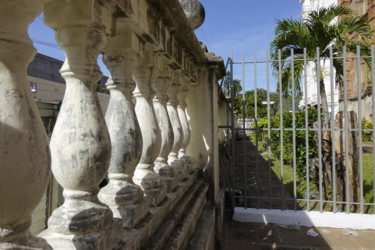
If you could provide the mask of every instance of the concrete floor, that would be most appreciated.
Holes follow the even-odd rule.
[[[230,209],[226,211],[226,219],[224,228],[224,250],[261,249],[375,249],[375,230],[349,230],[326,228],[308,228],[304,227],[294,228],[288,228],[281,226],[272,224],[266,225],[262,224],[235,222],[231,220],[232,216]],[[256,196],[256,190],[258,190],[260,197],[267,197],[270,191],[274,197],[281,197],[281,187],[283,184],[274,172],[269,173],[269,168],[268,162],[260,155],[256,157],[259,153],[251,142],[247,141],[237,141],[237,150],[236,181],[236,189],[245,190],[245,177],[247,177],[247,196]],[[258,203],[259,208],[269,208],[269,202],[265,199]],[[272,209],[278,209],[282,206],[277,201],[273,201],[271,205]],[[256,169],[253,163],[258,159],[258,168],[260,178],[256,179]],[[313,229],[318,235],[315,237],[307,235],[308,230]],[[245,175],[243,170],[245,165],[244,158],[245,152],[247,161],[246,163],[248,172]],[[293,209],[293,203],[285,203],[284,209]],[[250,208],[253,205],[250,199],[247,204]],[[284,191],[284,197],[288,197],[288,193]],[[269,180],[269,174],[271,175]]]
[[[225,225],[224,250],[267,249],[375,249],[375,230],[348,230],[328,228],[311,228],[318,234],[316,237],[307,235],[307,231],[311,229],[306,227],[292,228],[287,228],[283,226],[271,224],[267,225],[262,224],[235,222],[230,220],[226,220]]]

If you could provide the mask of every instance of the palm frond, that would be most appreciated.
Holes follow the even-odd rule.
[[[278,76],[279,65],[281,65],[282,73],[282,91],[285,95],[290,94],[291,88],[291,80],[294,78],[296,90],[301,92],[301,78],[303,70],[303,65],[302,61],[294,61],[294,74],[292,77],[292,71],[290,62],[292,49],[294,52],[293,59],[303,58],[303,48],[306,48],[306,56],[312,58],[316,58],[316,48],[320,48],[319,53],[319,57],[324,58],[329,58],[329,49],[331,46],[335,56],[342,56],[343,47],[346,46],[347,51],[355,53],[357,46],[361,46],[361,55],[369,55],[372,32],[368,20],[362,17],[355,17],[352,10],[348,8],[340,6],[333,6],[328,8],[321,8],[315,11],[312,11],[304,21],[300,20],[288,19],[277,20],[277,24],[275,30],[275,37],[271,44],[271,57],[273,61],[272,65],[274,76]],[[342,67],[342,60],[334,60],[334,66],[336,69],[336,78],[341,82],[344,73]],[[370,66],[369,58],[365,60],[368,66]],[[338,24],[337,20],[340,15],[342,18]],[[281,61],[279,64],[279,50],[281,57]]]
[[[301,86],[302,73],[304,69],[304,67],[303,56],[299,55],[289,59],[284,61],[283,60],[281,72],[277,71],[277,75],[281,74],[281,84],[278,80],[277,89],[279,92],[281,87],[282,94],[287,97],[292,94],[293,89],[292,86],[292,80],[294,80],[294,86],[295,96],[301,96],[302,92]],[[292,74],[292,68],[294,72],[293,76]]]

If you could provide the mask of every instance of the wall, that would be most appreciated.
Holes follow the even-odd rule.
[[[228,105],[227,107],[228,104],[224,98],[225,97],[221,97],[219,98],[218,109],[218,126],[225,126],[230,124],[231,120],[230,121],[231,117],[230,111]],[[229,134],[229,129],[223,128],[219,128],[218,134],[218,138],[220,143],[224,142]]]
[[[358,113],[358,85],[359,85],[357,77],[357,63],[356,59],[347,59],[347,89],[348,107],[348,111],[354,111]],[[371,29],[374,30],[375,26],[375,1],[371,0],[358,0],[354,1],[350,0],[339,0],[339,5],[348,7],[353,10],[355,14],[361,16],[365,16],[370,21]],[[371,98],[372,94],[371,86],[371,82],[367,77],[367,67],[364,61],[362,59],[361,64],[361,90],[362,108],[364,117],[369,121],[369,115],[373,111],[369,112],[372,108],[372,104],[366,100]],[[343,110],[343,104],[344,94],[343,89],[344,88],[340,87],[340,110]],[[364,110],[363,104],[364,106],[366,103],[371,105]],[[353,54],[348,53],[347,57],[348,56],[353,56]],[[375,37],[373,33],[373,41],[375,41]]]

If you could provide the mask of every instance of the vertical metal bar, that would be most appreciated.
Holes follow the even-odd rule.
[[[267,111],[268,131],[268,138],[267,142],[268,148],[268,181],[269,189],[268,193],[269,203],[269,209],[272,209],[272,201],[271,197],[272,191],[271,170],[271,142],[270,144],[271,136],[270,117],[270,97],[269,93],[270,89],[269,70],[269,51],[266,51],[266,72],[267,92]]]
[[[257,119],[258,121],[257,112],[257,61],[256,50],[254,53],[254,113],[255,111],[254,118],[255,124],[256,142],[256,151],[257,149],[256,158],[256,179],[257,185],[256,190],[257,200],[256,198],[257,209],[259,209],[259,187],[260,185],[259,180],[260,182],[259,175],[259,159],[258,152],[259,148],[258,139],[258,128]]]
[[[243,150],[244,170],[244,179],[245,193],[244,191],[245,199],[245,208],[249,207],[248,206],[248,198],[247,173],[246,144],[246,140],[245,142],[246,136],[246,132],[245,125],[246,127],[245,118],[246,114],[245,105],[245,55],[243,51],[242,56],[242,94],[243,114]]]
[[[233,54],[231,51],[230,58],[230,80],[231,100],[231,159],[230,163],[232,175],[232,207],[234,210],[235,204],[235,193],[236,185],[235,187],[236,182],[235,165],[236,167],[235,160],[236,159],[235,152],[236,152],[235,145],[235,138],[234,117],[234,100],[233,71]]]
[[[306,158],[306,210],[310,212],[310,191],[309,172],[309,141],[308,114],[308,100],[307,95],[308,97],[307,78],[307,62],[306,53],[306,49],[305,47],[303,51],[304,69],[304,79],[305,109],[305,138]]]
[[[296,139],[295,141],[296,134],[295,115],[295,92],[294,63],[294,49],[292,49],[291,52],[291,72],[292,78],[291,76],[292,82],[292,124],[293,144],[293,186],[294,206],[294,210],[297,210],[297,195],[296,166]]]
[[[346,72],[347,68],[347,64],[346,59],[347,61],[346,50],[346,46],[344,46],[343,49],[343,66],[344,84],[343,82],[344,88],[344,121],[345,119],[344,126],[345,146],[345,159],[346,165],[349,161],[349,156],[348,152],[349,148],[348,137],[348,108],[347,103],[348,99],[347,94],[347,77]],[[346,179],[346,185],[345,190],[346,198],[345,196],[346,202],[346,213],[349,214],[350,212],[350,198],[349,177],[349,172],[345,165]]]
[[[333,212],[336,213],[336,198],[336,164],[335,143],[335,120],[334,115],[335,115],[334,94],[334,87],[335,81],[334,83],[333,64],[333,49],[331,45],[329,50],[330,56],[330,77],[331,97],[331,130],[332,148],[331,146],[332,152],[332,172],[333,192]]]
[[[282,85],[282,72],[281,55],[281,51],[279,48],[278,55],[278,63],[279,67],[278,71],[279,81],[279,95],[280,109],[279,107],[280,113],[280,166],[281,186],[281,210],[284,210],[284,177],[283,158],[283,104]]]
[[[374,71],[375,65],[375,52],[374,45],[371,45],[371,69],[372,89],[372,93],[375,93],[375,69]],[[373,136],[374,138],[375,126],[375,94],[372,94],[372,116],[373,126],[372,130]],[[373,153],[373,179],[375,180],[375,153]],[[373,182],[373,192],[375,196],[375,182],[374,180]],[[375,141],[373,138],[373,148],[375,148]],[[374,209],[374,214],[375,212],[375,207],[373,207]]]
[[[323,175],[322,170],[322,131],[321,112],[321,108],[320,87],[320,57],[319,52],[320,52],[319,48],[316,48],[316,64],[317,84],[317,95],[318,115],[318,146],[319,166],[319,196],[320,194],[319,200],[320,208],[320,212],[323,212],[323,200],[322,179]]]
[[[358,100],[358,119],[359,133],[358,131],[359,137],[358,135],[359,141],[359,168],[360,174],[359,178],[360,186],[360,213],[363,214],[363,202],[364,204],[363,195],[363,177],[362,146],[362,125],[361,121],[362,119],[361,98],[362,94],[361,81],[361,64],[360,59],[361,61],[360,52],[360,47],[358,44],[356,48],[357,56],[357,70]]]

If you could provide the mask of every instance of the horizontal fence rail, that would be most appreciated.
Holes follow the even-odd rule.
[[[374,103],[375,58],[373,45],[370,55],[361,55],[361,50],[358,46],[356,53],[348,55],[345,46],[339,56],[329,47],[329,57],[320,57],[320,49],[316,48],[316,58],[308,58],[305,48],[299,59],[295,59],[293,49],[289,59],[281,60],[280,50],[277,60],[271,59],[268,51],[264,60],[259,60],[255,52],[252,60],[246,60],[243,52],[241,61],[233,61],[233,56],[228,60],[231,80],[230,94],[232,111],[230,124],[218,128],[232,130],[232,156],[229,185],[233,194],[232,201],[236,207],[294,210],[342,212],[367,214],[375,212],[374,194],[375,188],[375,163],[373,134],[375,127],[374,116],[375,112]],[[283,67],[286,64],[290,65],[290,82],[283,82]],[[242,91],[234,93],[236,81],[241,83]],[[303,69],[296,68],[297,61]],[[338,64],[342,68],[335,68]]]

